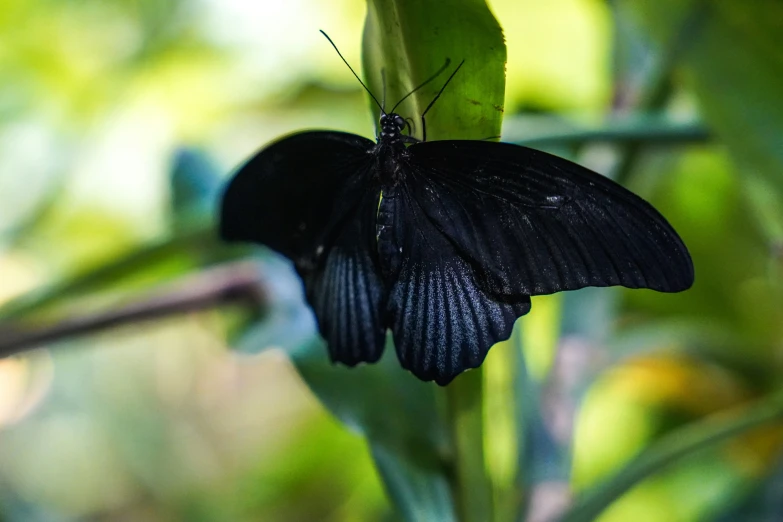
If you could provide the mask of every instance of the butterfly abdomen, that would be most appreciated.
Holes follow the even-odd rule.
[[[376,228],[377,250],[382,273],[385,278],[397,273],[400,267],[404,253],[403,244],[398,234],[399,228],[396,224],[400,217],[396,211],[399,195],[395,187],[386,187],[383,192],[376,219]]]

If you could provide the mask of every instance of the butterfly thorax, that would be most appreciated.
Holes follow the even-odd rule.
[[[403,164],[403,159],[406,155],[406,143],[415,143],[419,140],[403,133],[407,123],[400,115],[393,113],[381,115],[379,122],[380,130],[377,137],[377,143],[372,152],[376,159],[376,172],[379,177],[379,181],[385,190],[398,184],[403,178],[404,173]]]

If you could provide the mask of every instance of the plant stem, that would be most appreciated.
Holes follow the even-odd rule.
[[[485,468],[483,430],[483,370],[478,368],[461,375],[445,388],[447,404],[447,416],[450,430],[453,452],[452,467],[450,477],[451,487],[459,522],[486,522],[492,519],[492,490],[490,481]]]

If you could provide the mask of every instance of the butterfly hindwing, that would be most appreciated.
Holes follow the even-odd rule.
[[[329,251],[314,270],[303,273],[307,297],[315,313],[321,334],[327,343],[331,359],[352,366],[360,362],[376,362],[380,357],[385,345],[386,329],[383,325],[383,302],[384,288],[377,267],[377,258],[374,252],[375,242],[374,232],[376,211],[379,193],[371,193],[363,198],[357,210],[346,219]]]
[[[539,295],[591,286],[621,285],[632,288],[648,288],[668,292],[687,289],[693,283],[693,266],[686,248],[671,226],[650,204],[608,179],[569,161],[535,150],[510,144],[476,141],[442,141],[416,144],[408,148],[409,156],[406,162],[419,188],[416,197],[427,216],[477,272],[481,286],[497,299],[511,299],[524,295]]]
[[[383,288],[374,261],[374,223],[379,191],[371,189],[369,172],[374,161],[369,152],[375,143],[357,135],[327,131],[301,132],[280,140],[265,148],[245,164],[231,181],[223,198],[221,214],[221,234],[224,239],[254,241],[274,249],[292,260],[304,282],[308,301],[313,309],[322,335],[327,342],[331,359],[351,366],[363,361],[374,362],[380,357],[384,346],[385,330],[382,326],[381,312]]]
[[[372,164],[372,159],[368,152],[376,144],[358,135],[329,131],[312,131],[292,135],[267,146],[247,162],[231,180],[224,194],[221,208],[220,231],[223,239],[251,241],[263,244],[285,255],[299,265],[309,263],[318,247],[323,247],[334,233],[334,228],[358,203],[364,192],[368,172]]]
[[[479,367],[492,345],[509,337],[516,319],[530,310],[529,297],[522,297],[512,302],[502,302],[492,299],[478,286],[473,269],[423,211],[413,194],[417,189],[415,181],[408,178],[393,194],[385,195],[380,211],[394,215],[393,235],[384,239],[381,235],[379,249],[384,252],[384,240],[393,242],[401,255],[388,275],[387,325],[392,331],[395,345],[401,365],[423,380],[434,380],[444,386],[465,369]],[[382,264],[391,262],[389,258],[380,260]]]

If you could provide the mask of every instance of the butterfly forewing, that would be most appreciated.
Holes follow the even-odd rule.
[[[530,311],[530,297],[524,296],[510,302],[502,302],[492,299],[478,286],[473,267],[462,257],[452,243],[426,214],[414,195],[418,188],[416,179],[408,177],[393,193],[384,195],[381,212],[395,216],[393,230],[387,236],[379,235],[379,251],[384,252],[398,251],[399,256],[387,255],[380,260],[389,286],[387,325],[392,331],[397,354],[402,366],[424,380],[434,380],[443,386],[464,370],[477,367],[482,363],[489,349],[496,343],[509,338],[516,318]],[[385,241],[393,243],[392,248]]]
[[[301,265],[311,261],[319,247],[327,248],[327,243],[335,233],[335,227],[354,209],[366,192],[366,174],[372,166],[372,157],[367,153],[376,144],[358,135],[327,131],[314,131],[296,134],[280,140],[265,148],[246,163],[229,183],[223,198],[221,214],[221,236],[228,240],[254,241],[273,248]]]
[[[687,289],[693,283],[693,268],[687,249],[669,224],[652,206],[614,182],[569,161],[535,150],[508,144],[476,141],[443,141],[416,144],[409,147],[407,163],[412,173],[407,182],[424,212],[438,230],[448,237],[456,252],[471,264],[482,287],[494,297],[501,300],[593,286],[621,285],[632,288],[647,288],[670,292]]]

